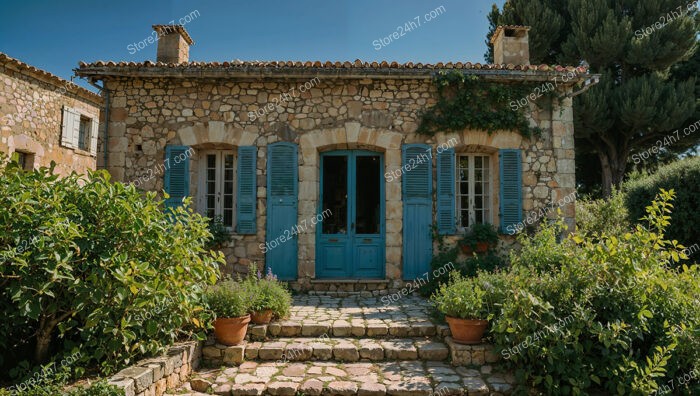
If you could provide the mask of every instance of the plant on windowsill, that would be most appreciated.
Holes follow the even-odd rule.
[[[246,283],[232,280],[227,280],[209,288],[205,291],[204,298],[205,302],[216,318],[213,324],[215,336],[218,342],[225,345],[239,345],[243,340],[247,332],[247,327],[251,318],[249,313],[254,291]]]
[[[459,242],[461,250],[466,254],[479,253],[485,253],[498,242],[498,234],[494,226],[490,224],[473,224]]]
[[[252,298],[250,310],[251,314],[251,321],[256,324],[268,324],[273,318],[285,318],[289,313],[292,299],[291,294],[287,289],[284,284],[279,281],[269,268],[267,274],[263,277],[261,272],[257,271],[256,264],[251,264],[249,268],[248,276],[245,281],[252,292]]]
[[[457,271],[452,271],[449,282],[441,284],[437,291],[431,296],[431,300],[439,311],[445,315],[454,341],[463,344],[475,344],[480,343],[489,321],[492,317],[490,299],[490,291],[483,285],[479,278],[464,277]]]
[[[212,235],[212,239],[207,242],[206,248],[209,250],[216,250],[221,248],[224,244],[228,242],[232,239],[230,230],[224,225],[222,216],[218,215],[211,219],[208,226],[209,230]]]

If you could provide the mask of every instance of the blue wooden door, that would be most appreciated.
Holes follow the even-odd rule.
[[[297,280],[297,274],[298,228],[297,223],[298,182],[298,156],[297,146],[291,143],[281,142],[268,145],[267,178],[267,218],[265,254],[266,266],[282,280]]]
[[[322,219],[317,226],[316,277],[320,279],[345,278],[383,278],[385,271],[385,243],[383,157],[379,154],[367,151],[354,150],[329,152],[321,154],[321,182],[318,219]]]

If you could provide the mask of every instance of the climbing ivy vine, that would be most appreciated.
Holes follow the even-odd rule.
[[[539,135],[541,129],[537,127],[531,127],[525,113],[529,106],[512,106],[518,101],[531,95],[537,86],[533,84],[521,83],[505,84],[497,82],[486,81],[474,75],[468,75],[455,71],[436,73],[435,80],[438,91],[438,100],[436,105],[423,112],[417,133],[428,135],[433,135],[437,132],[454,131],[460,131],[466,128],[484,130],[490,133],[500,129],[507,130],[518,130],[523,136]]]

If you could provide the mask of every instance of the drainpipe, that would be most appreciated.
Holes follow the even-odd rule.
[[[103,169],[108,169],[108,152],[109,130],[109,123],[110,95],[110,91],[103,86],[100,86],[95,83],[92,78],[88,78],[87,81],[88,83],[96,88],[101,92],[104,92],[105,96],[105,130],[103,146],[104,146]]]

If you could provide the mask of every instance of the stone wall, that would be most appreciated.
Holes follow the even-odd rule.
[[[46,166],[55,160],[57,174],[66,175],[72,172],[85,173],[96,166],[95,156],[86,151],[60,146],[61,138],[63,107],[68,106],[99,119],[102,104],[100,97],[68,81],[62,80],[45,72],[37,72],[27,65],[3,55],[0,61],[0,152],[10,155],[16,151],[28,153],[34,168]]]
[[[173,389],[188,381],[190,374],[198,367],[201,360],[201,343],[191,341],[173,345],[164,356],[141,360],[135,364],[122,370],[110,378],[107,382],[124,390],[124,396],[162,396],[167,389]]]
[[[471,130],[428,137],[416,134],[420,112],[436,102],[435,86],[428,79],[356,79],[342,78],[305,80],[274,78],[254,80],[144,78],[134,77],[106,77],[105,85],[111,91],[108,153],[108,169],[116,180],[133,181],[163,164],[165,145],[174,144],[188,145],[195,149],[191,167],[190,195],[196,195],[198,148],[233,148],[243,145],[256,145],[258,149],[257,176],[257,235],[235,235],[233,243],[224,249],[228,264],[226,271],[245,271],[250,262],[264,263],[264,256],[259,246],[265,242],[266,201],[266,146],[272,142],[287,141],[299,144],[299,223],[316,215],[319,183],[319,152],[337,149],[366,149],[384,153],[385,173],[401,167],[401,145],[407,143],[426,143],[434,147],[455,138],[457,152],[482,152],[491,155],[494,170],[498,169],[498,148],[523,148],[524,211],[529,212],[548,207],[574,190],[573,118],[570,99],[539,107],[531,104],[532,123],[543,129],[542,135],[528,139],[515,132],[499,131],[492,134]],[[400,180],[386,183],[386,275],[397,286],[401,277],[402,247],[402,205]],[[299,234],[299,281],[294,287],[308,290],[315,275],[315,228]],[[163,176],[159,176],[140,180],[141,188],[158,191],[163,190]],[[573,226],[574,206],[572,202],[562,208],[566,221]],[[498,185],[495,179],[493,220],[498,219]],[[511,243],[513,238],[505,238],[505,243]]]

